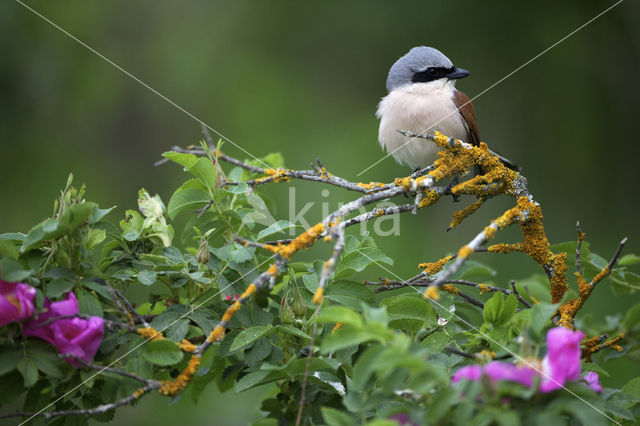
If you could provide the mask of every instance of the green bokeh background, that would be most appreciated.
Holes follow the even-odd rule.
[[[609,1],[403,1],[303,2],[195,1],[27,1],[28,5],[254,155],[282,152],[289,168],[304,168],[319,156],[332,173],[357,181],[388,181],[409,171],[388,158],[359,177],[355,175],[384,156],[377,142],[376,104],[385,93],[385,78],[391,64],[414,45],[431,45],[445,52],[456,64],[474,73],[457,85],[472,98],[613,4]],[[0,3],[0,232],[24,231],[51,213],[52,202],[70,172],[88,187],[88,197],[104,206],[119,205],[111,220],[119,219],[125,208],[133,208],[140,186],[166,200],[185,178],[179,167],[152,165],[169,146],[195,144],[201,137],[197,122],[16,2]],[[552,243],[575,239],[575,221],[580,219],[594,250],[608,258],[623,235],[630,237],[627,252],[640,252],[637,100],[640,96],[640,3],[627,0],[474,100],[483,141],[521,165],[535,198],[544,206],[546,230]],[[458,229],[445,234],[451,212],[461,207],[445,200],[431,209],[401,218],[400,235],[377,238],[379,244],[396,262],[393,272],[404,279],[417,273],[416,263],[438,258],[469,240],[477,231],[511,204],[511,199],[494,199]],[[120,424],[200,422],[230,425],[244,424],[256,414],[255,402],[265,389],[244,396],[218,395],[212,384],[197,407],[186,397],[172,406],[156,395],[118,412],[116,419]],[[315,200],[308,222],[319,219],[323,202],[331,208],[353,196],[333,188],[324,197],[316,184],[292,183],[296,188],[296,206]],[[603,320],[639,300],[638,296],[614,297],[604,285],[588,303],[587,313]],[[522,278],[536,271],[530,261],[516,254],[508,258],[481,258],[501,270],[500,279]],[[613,377],[603,381],[610,386],[624,384],[635,367],[631,361],[620,360],[606,364]],[[279,202],[278,218],[289,218],[288,189],[283,185],[265,190]],[[248,156],[227,142],[223,151],[243,159]],[[500,234],[500,241],[516,241],[519,232],[515,229]]]

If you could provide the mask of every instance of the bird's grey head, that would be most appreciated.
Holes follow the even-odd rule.
[[[442,78],[453,79],[458,79],[470,75],[469,71],[454,67],[450,59],[438,50],[432,47],[420,46],[413,48],[405,55],[396,61],[391,68],[387,78],[386,87],[389,92],[400,87],[415,83],[434,81]]]

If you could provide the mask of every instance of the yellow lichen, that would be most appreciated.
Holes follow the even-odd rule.
[[[137,399],[145,393],[144,389],[140,388],[133,393],[133,397]]]
[[[608,276],[610,273],[610,268],[607,266],[601,270],[593,279],[592,281],[594,285],[598,283]]]
[[[373,213],[375,217],[380,217],[384,215],[385,214],[385,210],[381,208],[376,208]]]
[[[520,252],[524,250],[521,243],[505,244],[507,243],[499,243],[490,246],[486,249],[490,252],[498,253],[503,254],[514,252]]]
[[[382,183],[378,182],[369,182],[368,184],[362,183],[358,183],[357,186],[368,190],[371,190],[377,187],[385,187],[386,185]]]
[[[343,323],[339,322],[337,323],[336,323],[332,330],[332,334],[333,333],[337,330],[343,327],[344,325]]]
[[[197,347],[196,345],[185,339],[183,339],[181,343],[178,344],[178,345],[182,351],[187,352],[194,352]]]
[[[218,324],[211,332],[207,338],[207,339],[210,343],[215,342],[220,340],[224,337],[225,333],[225,328],[219,325]]]
[[[322,287],[318,287],[312,299],[312,303],[313,303],[317,305],[323,304],[322,303],[324,299],[324,290]]]
[[[450,229],[454,228],[459,225],[462,221],[468,217],[480,208],[484,204],[485,200],[484,198],[479,198],[478,200],[470,204],[464,208],[455,212],[454,213],[451,221],[449,225]]]
[[[457,288],[450,284],[444,284],[446,285],[442,285],[441,288],[442,290],[452,294],[458,294],[461,292]]]
[[[422,269],[429,274],[434,274],[439,272],[443,269],[444,265],[450,261],[453,257],[451,254],[435,262],[421,263],[417,266]]]
[[[269,168],[265,169],[264,173],[271,177],[274,182],[282,182],[290,180],[290,176],[289,175],[290,171],[286,169],[282,168],[273,169]],[[258,181],[262,180],[265,178],[263,178],[255,180]]]
[[[480,284],[477,285],[477,287],[481,295],[483,294],[491,291],[491,289],[485,284],[480,283]]]
[[[474,251],[472,248],[467,245],[464,245],[458,252],[457,257],[463,259],[465,259],[469,257]]]
[[[193,354],[186,368],[174,379],[165,381],[160,385],[159,392],[161,395],[168,396],[174,396],[180,393],[192,379],[198,368],[200,361],[200,357]]]
[[[435,300],[439,300],[440,298],[439,292],[437,286],[431,286],[427,287],[424,293],[424,297],[428,299]]]
[[[432,205],[439,200],[440,196],[436,191],[432,190],[425,190],[425,196],[420,202],[418,206],[420,208],[424,208]]]
[[[606,335],[601,335],[595,336],[587,340],[582,343],[582,352],[581,357],[586,359],[587,361],[591,361],[591,356],[596,353],[605,348],[609,347],[619,352],[623,351],[623,348],[617,343],[624,338],[624,334],[622,332],[619,336],[609,340],[603,343],[601,343],[606,337]]]
[[[293,254],[302,249],[308,247],[314,243],[317,238],[325,229],[324,225],[321,222],[311,227],[301,234],[288,244],[281,247],[279,251],[279,254],[286,259],[290,259]]]
[[[266,273],[268,275],[272,277],[276,277],[278,274],[278,272],[276,264],[274,262],[268,269]]]
[[[149,339],[152,341],[160,340],[164,339],[164,337],[162,333],[157,331],[153,328],[151,327],[147,327],[145,328],[141,328],[137,329],[137,332],[144,338],[148,340]]]

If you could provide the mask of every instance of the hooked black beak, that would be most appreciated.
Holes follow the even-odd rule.
[[[464,69],[460,68],[457,68],[457,67],[452,70],[454,71],[450,73],[446,76],[449,80],[456,79],[460,79],[468,76],[472,73]]]

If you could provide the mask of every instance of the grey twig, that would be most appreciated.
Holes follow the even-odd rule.
[[[577,232],[578,236],[577,245],[575,256],[575,260],[576,270],[578,274],[583,275],[583,273],[581,263],[581,250],[582,242],[584,238],[584,233],[583,235],[581,228],[579,220],[576,225]]]
[[[158,386],[149,384],[139,389],[132,394],[117,401],[87,409],[82,409],[41,412],[17,412],[4,414],[0,414],[0,418],[23,417],[29,417],[29,418],[37,416],[47,419],[64,416],[75,415],[83,415],[90,416],[100,414],[130,403],[137,399],[144,394],[152,390],[157,389]]]
[[[510,280],[510,284],[516,297],[525,307],[529,309],[533,307],[521,296],[516,287],[516,285],[515,280]]]

